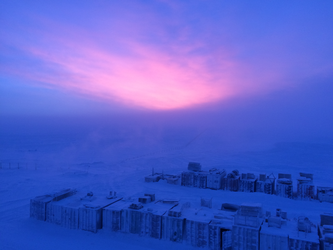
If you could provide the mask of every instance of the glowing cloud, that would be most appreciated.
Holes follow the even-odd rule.
[[[294,40],[306,41],[303,33],[293,32],[295,27],[288,31],[294,36],[281,36],[281,30],[273,35],[262,35],[261,30],[257,28],[257,23],[267,17],[267,13],[251,16],[254,20],[244,20],[236,22],[233,15],[242,17],[244,13],[222,2],[219,7],[212,4],[170,4],[164,1],[152,1],[149,5],[139,1],[134,3],[91,5],[87,3],[83,6],[83,12],[70,12],[78,7],[74,4],[44,5],[32,7],[28,12],[25,5],[17,12],[26,22],[18,21],[10,16],[4,17],[11,26],[3,27],[0,43],[5,46],[1,49],[14,63],[8,63],[0,71],[13,75],[19,76],[23,79],[29,79],[46,87],[59,89],[105,101],[111,104],[115,102],[132,107],[138,107],[152,109],[177,109],[226,99],[233,96],[257,94],[292,85],[295,79],[331,69],[332,65],[323,60],[319,63],[302,63],[309,59],[326,53],[326,50],[309,52],[312,45],[303,44],[303,49],[295,50]],[[201,8],[213,13],[217,7],[222,11],[215,15],[205,15]],[[276,18],[268,19],[272,26],[280,24],[279,14]],[[20,60],[8,52],[8,48],[16,51]],[[86,20],[86,15],[92,13],[92,18]],[[247,29],[254,31],[246,33]],[[324,41],[330,41],[331,36]],[[288,17],[293,18],[292,12]],[[280,29],[285,30],[288,25]]]

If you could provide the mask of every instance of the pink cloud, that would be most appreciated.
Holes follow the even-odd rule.
[[[68,23],[63,23],[32,15],[28,17],[37,25],[18,29],[7,42],[24,52],[27,57],[38,61],[38,66],[34,67],[25,62],[6,69],[9,73],[41,83],[46,87],[60,89],[111,103],[116,102],[132,107],[155,109],[175,109],[224,100],[234,96],[251,95],[268,92],[291,84],[286,77],[288,70],[294,69],[292,60],[279,56],[272,47],[269,39],[257,41],[255,45],[233,45],[232,40],[224,39],[223,34],[228,34],[227,30],[220,30],[224,26],[211,28],[211,23],[206,23],[199,36],[196,29],[187,24],[187,19],[160,17],[149,7],[140,5],[139,11],[124,8],[118,13],[116,18],[109,18],[105,16],[95,24],[96,29],[87,29]],[[244,59],[243,55],[252,50],[255,55]],[[179,7],[170,6],[174,9]],[[218,35],[213,33],[219,31]]]

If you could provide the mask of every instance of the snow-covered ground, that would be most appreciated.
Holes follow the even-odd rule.
[[[269,173],[291,173],[295,182],[300,171],[313,173],[315,185],[326,186],[333,186],[333,142],[287,142],[273,143],[269,142],[232,144],[214,131],[152,131],[148,130],[132,133],[115,131],[107,136],[97,133],[92,133],[85,136],[41,136],[24,136],[2,135],[0,150],[0,249],[193,249],[192,247],[181,244],[123,233],[112,233],[102,229],[97,234],[79,230],[71,230],[29,218],[29,200],[36,196],[70,187],[102,194],[108,193],[112,189],[122,196],[132,196],[146,192],[155,193],[157,198],[178,198],[190,201],[199,207],[200,197],[213,197],[213,206],[219,208],[224,201],[239,204],[246,202],[262,202],[265,210],[274,211],[277,207],[287,212],[290,219],[303,214],[314,222],[319,222],[319,213],[333,211],[333,204],[308,201],[292,200],[260,193],[239,193],[192,188],[170,185],[163,181],[156,183],[145,183],[143,177],[151,173],[152,168],[157,172],[176,174],[186,169],[189,161],[199,161],[205,171],[212,167],[223,168],[228,172],[237,168],[240,172]]]

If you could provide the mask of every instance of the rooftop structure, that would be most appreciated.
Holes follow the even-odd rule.
[[[201,171],[201,164],[196,162],[189,162],[188,166],[188,170],[191,171],[192,171],[196,172]]]

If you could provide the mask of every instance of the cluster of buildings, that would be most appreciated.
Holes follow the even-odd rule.
[[[307,218],[301,216],[296,219],[288,219],[287,212],[276,209],[273,214],[269,212],[264,212],[261,204],[245,204],[239,205],[224,203],[219,210],[212,208],[212,199],[201,199],[201,206],[194,206],[190,203],[177,200],[157,200],[154,194],[145,194],[139,197],[126,199],[117,196],[115,192],[111,192],[106,196],[96,196],[91,192],[84,194],[72,189],[68,189],[52,194],[36,197],[30,201],[30,217],[72,229],[80,229],[95,232],[102,228],[109,231],[129,233],[191,245],[195,247],[201,247],[214,250],[258,250],[269,249],[284,250],[288,249],[295,250],[333,250],[333,214],[321,214],[320,224],[316,225]]]
[[[162,179],[166,179],[169,184],[179,184],[183,186],[202,188],[206,188],[218,190],[225,190],[239,192],[260,192],[268,194],[274,194],[278,196],[289,198],[294,198],[306,200],[310,200],[317,199],[322,202],[323,201],[333,203],[333,187],[322,187],[318,186],[316,190],[313,180],[313,174],[305,173],[301,173],[297,180],[297,192],[294,192],[294,186],[291,174],[278,173],[278,179],[272,174],[269,175],[263,174],[256,175],[252,173],[241,173],[237,170],[234,170],[228,173],[224,170],[214,168],[207,171],[203,171],[200,163],[189,162],[187,171],[183,171],[180,175],[168,175],[152,172],[152,174],[145,177],[145,182],[156,182]]]

